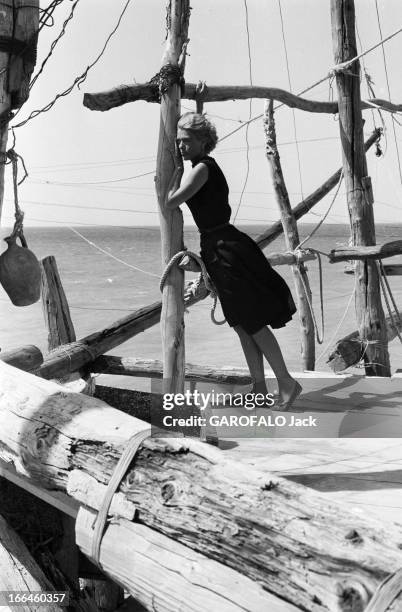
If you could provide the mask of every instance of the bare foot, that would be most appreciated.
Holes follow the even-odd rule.
[[[280,400],[276,406],[278,410],[284,411],[288,411],[291,407],[302,391],[302,387],[299,382],[292,378],[285,381],[281,381],[280,388]]]

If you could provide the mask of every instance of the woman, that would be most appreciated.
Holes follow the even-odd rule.
[[[215,148],[218,139],[215,127],[203,114],[185,113],[178,122],[177,144],[183,159],[191,161],[192,169],[185,181],[180,185],[183,168],[178,168],[174,174],[166,200],[167,208],[174,209],[184,203],[188,205],[200,233],[202,258],[220,299],[223,312],[228,323],[238,333],[253,382],[253,392],[266,395],[267,391],[264,375],[263,356],[267,359],[277,379],[278,384],[279,400],[276,407],[287,411],[301,392],[302,388],[290,374],[285,363],[278,343],[267,324],[274,328],[283,327],[292,317],[296,310],[290,291],[284,280],[274,271],[258,246],[249,236],[241,232],[229,223],[231,211],[228,201],[228,187],[225,177],[215,160],[207,155]]]

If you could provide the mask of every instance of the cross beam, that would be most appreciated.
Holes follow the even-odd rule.
[[[338,101],[319,101],[306,99],[279,88],[260,86],[221,86],[217,85],[205,87],[201,95],[198,85],[193,83],[186,83],[181,98],[195,100],[200,99],[204,102],[212,102],[234,100],[244,100],[253,98],[266,99],[272,99],[282,103],[289,107],[313,113],[334,114],[338,113]],[[137,101],[158,102],[153,85],[149,82],[142,84],[123,85],[104,92],[94,93],[84,93],[83,106],[96,111],[106,111],[124,104]],[[379,107],[392,113],[402,112],[402,104],[395,104],[387,100],[375,98],[360,102],[363,110]]]

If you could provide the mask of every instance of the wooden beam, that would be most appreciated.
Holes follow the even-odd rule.
[[[273,106],[273,99],[266,103],[264,114],[264,128],[266,143],[266,156],[269,163],[274,190],[281,217],[281,222],[284,230],[286,246],[290,251],[294,251],[300,243],[296,219],[293,214],[284,178],[279,154],[276,142],[276,135]],[[305,266],[300,261],[297,265],[293,265],[292,269],[297,298],[301,337],[301,351],[303,368],[310,371],[315,369],[315,335],[314,325],[309,305],[311,301],[311,291]]]
[[[44,360],[43,356],[39,348],[33,345],[28,345],[5,351],[0,352],[0,360],[24,371],[33,371],[38,369]]]
[[[358,331],[354,331],[343,338],[336,343],[335,347],[330,354],[327,362],[334,372],[340,372],[358,363],[361,359],[365,350],[366,344],[360,339]],[[402,335],[402,311],[393,316],[393,321],[389,315],[385,320],[386,325],[387,341],[390,342],[398,336],[397,331]]]
[[[159,379],[163,377],[163,365],[161,361],[108,355],[102,355],[90,364],[90,370],[94,373],[100,373],[114,375],[123,375],[135,377],[154,378]],[[197,382],[210,382],[216,384],[230,384],[249,385],[252,381],[247,368],[233,367],[225,367],[209,365],[196,365],[187,363],[185,367],[185,380]]]
[[[375,245],[376,240],[373,210],[373,197],[364,149],[360,91],[360,65],[357,60],[351,67],[353,74],[339,72],[336,76],[339,110],[339,123],[344,173],[348,206],[351,225],[353,244],[360,247]],[[376,262],[367,259],[356,264],[355,281],[356,285],[355,300],[356,317],[360,336],[366,345],[364,356],[366,375],[391,376],[386,336],[385,317],[382,309],[379,276]],[[354,0],[331,0],[331,14],[334,60],[336,64],[346,62],[357,56],[355,29],[355,19]]]
[[[175,150],[177,124],[180,114],[180,79],[176,76],[171,83],[167,80],[166,85],[161,84],[159,88],[163,87],[160,99],[160,124],[155,182],[159,208],[162,250],[162,264],[164,269],[176,253],[183,250],[183,217],[180,209],[170,210],[166,207],[165,203],[177,162]],[[175,265],[169,273],[163,288],[161,322],[162,350],[164,365],[164,388],[166,392],[182,392],[184,383],[184,272]],[[179,70],[179,60],[187,42],[189,17],[190,13],[189,0],[170,0],[167,6],[167,32],[165,50],[162,59],[162,71],[169,66],[173,69]]]
[[[285,90],[273,87],[257,86],[208,85],[203,92],[203,102],[212,102],[234,100],[261,99],[272,99],[282,103],[289,107],[313,113],[338,114],[338,102],[318,101],[303,98]],[[92,93],[85,93],[83,99],[83,105],[92,111],[106,111],[123,105],[129,102],[139,101],[158,102],[155,92],[155,88],[149,83],[140,84],[136,84],[120,86],[104,92]],[[378,98],[374,98],[361,102],[361,109],[373,109],[373,105],[379,106],[390,112],[402,112],[402,104],[394,104],[390,101]],[[185,83],[182,99],[197,100],[197,83]]]
[[[382,259],[402,254],[402,240],[393,241],[381,244],[377,244],[369,246],[350,246],[338,247],[330,251],[329,258],[330,263],[336,263],[349,260],[365,260]]]
[[[144,441],[135,460],[135,469],[129,468],[119,490],[127,500],[135,504],[139,523],[153,531],[235,570],[264,590],[308,612],[345,611],[344,602],[352,598],[359,610],[364,608],[377,585],[402,562],[402,551],[398,545],[402,540],[402,526],[380,522],[366,514],[350,512],[347,507],[329,502],[304,487],[225,458],[221,451],[192,439],[151,437]],[[36,487],[65,490],[71,473],[77,469],[106,486],[130,437],[144,427],[144,423],[93,398],[74,393],[58,385],[0,363],[0,458],[6,458],[35,482]],[[101,555],[110,550],[110,566],[115,568],[115,579],[122,564],[127,568],[128,550],[138,551],[138,546],[125,547],[126,554],[121,554],[126,539],[124,531],[116,531],[110,523],[105,533],[111,535],[112,548],[101,546]],[[183,591],[174,589],[174,582],[167,581],[161,592],[183,597]],[[166,542],[164,567],[169,568],[170,546]],[[193,584],[202,578],[202,570],[194,569]],[[132,570],[124,574],[131,586]],[[80,532],[90,537],[90,530],[85,526]],[[225,594],[223,587],[215,592],[221,596]],[[156,574],[151,588],[160,577]]]

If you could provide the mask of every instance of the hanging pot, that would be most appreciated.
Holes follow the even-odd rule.
[[[25,306],[30,305],[38,301],[40,297],[41,279],[41,271],[39,263],[34,253],[27,248],[16,245],[17,236],[11,236],[4,239],[8,244],[8,248],[0,257],[0,282],[7,293],[12,303],[16,306]]]

